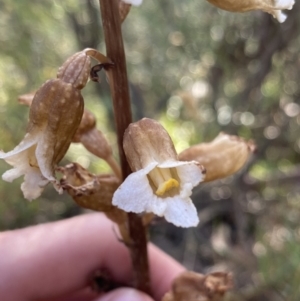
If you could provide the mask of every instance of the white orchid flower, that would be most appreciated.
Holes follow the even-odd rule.
[[[189,197],[192,193],[192,188],[199,184],[204,178],[204,170],[196,161],[186,162],[177,161],[177,155],[170,137],[161,125],[157,121],[145,118],[138,122],[131,124],[126,131],[124,137],[124,150],[129,163],[134,172],[128,176],[120,187],[118,188],[113,197],[113,204],[128,212],[142,213],[143,212],[152,212],[159,216],[164,216],[166,220],[177,226],[186,227],[197,226],[199,220],[196,208]]]

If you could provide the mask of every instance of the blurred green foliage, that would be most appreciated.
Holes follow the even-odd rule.
[[[233,270],[237,276],[237,285],[241,288],[252,286],[254,293],[246,300],[299,300],[300,226],[300,192],[298,183],[300,178],[300,89],[298,83],[300,68],[299,44],[300,3],[296,3],[285,24],[278,24],[271,16],[258,11],[245,14],[234,14],[218,10],[205,1],[187,0],[159,1],[145,0],[141,7],[132,9],[123,26],[133,111],[136,120],[144,116],[159,119],[172,136],[178,152],[193,144],[211,140],[221,131],[255,140],[258,150],[244,170],[237,175],[218,182],[200,186],[195,192],[194,197],[202,221],[197,229],[176,229],[171,225],[159,223],[152,228],[153,240],[190,268],[205,271],[215,268]],[[77,1],[18,1],[0,0],[0,148],[7,151],[18,144],[24,135],[29,109],[17,103],[18,95],[36,90],[45,80],[55,77],[57,69],[69,55],[86,47],[94,47],[105,52],[98,2],[93,0]],[[51,187],[47,188],[40,199],[29,203],[24,200],[19,188],[21,179],[11,184],[0,181],[0,229],[5,230],[68,217],[82,212],[67,195],[59,196]],[[105,133],[116,151],[113,118],[108,87],[104,76],[101,87],[90,82],[83,93],[88,107],[96,114],[99,128]],[[88,153],[79,145],[73,145],[63,163],[76,161],[94,172],[108,172],[108,166]],[[0,161],[0,174],[9,168],[7,163]]]

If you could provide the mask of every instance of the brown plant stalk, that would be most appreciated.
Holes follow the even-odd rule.
[[[122,172],[123,180],[131,173],[131,171],[126,159],[123,149],[123,137],[125,130],[132,121],[127,73],[126,66],[126,62],[121,29],[121,24],[118,5],[117,1],[107,0],[99,0],[107,54],[115,65],[107,70],[108,75],[114,110],[120,160]],[[147,249],[147,240],[146,229],[143,225],[141,217],[133,213],[128,213],[128,223],[131,241],[129,247],[131,255],[133,268],[133,282],[134,287],[146,293],[150,294],[150,280]]]

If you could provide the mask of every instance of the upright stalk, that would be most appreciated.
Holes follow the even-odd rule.
[[[131,171],[125,156],[123,148],[123,136],[126,129],[132,120],[127,74],[126,67],[126,62],[121,29],[121,25],[117,1],[113,0],[99,0],[100,4],[102,20],[106,46],[107,55],[115,65],[108,70],[110,88],[112,96],[116,128],[118,140],[118,144],[123,180],[131,173]],[[149,294],[150,294],[150,281],[147,250],[147,241],[146,230],[143,225],[141,217],[132,213],[128,213],[128,222],[129,232],[131,240],[130,249],[133,267],[134,287]]]

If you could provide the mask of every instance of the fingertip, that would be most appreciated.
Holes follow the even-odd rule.
[[[149,255],[151,275],[152,286],[152,290],[155,300],[160,300],[164,296],[166,292],[170,290],[172,285],[173,280],[181,273],[186,269],[171,257],[155,246],[150,244],[149,249]]]
[[[121,288],[110,292],[99,298],[94,301],[154,301],[151,297],[137,290],[130,288]]]

